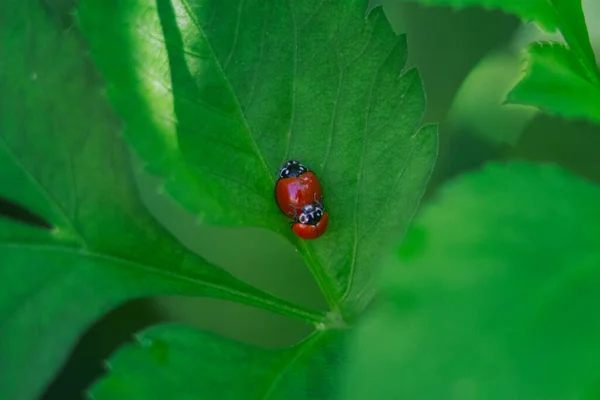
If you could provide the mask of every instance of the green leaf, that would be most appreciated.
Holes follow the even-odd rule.
[[[415,69],[401,73],[406,57],[406,39],[393,34],[381,9],[373,10],[365,20],[366,0],[249,1],[237,0],[202,1],[194,0],[123,0],[107,8],[104,0],[81,0],[78,20],[90,44],[91,54],[108,83],[108,95],[120,116],[127,122],[126,137],[147,165],[149,171],[165,180],[165,191],[205,222],[230,226],[261,226],[283,234],[298,247],[321,288],[332,310],[352,316],[358,314],[373,297],[372,268],[390,236],[402,232],[416,209],[436,157],[436,127],[418,128],[425,103],[420,77]],[[276,206],[273,193],[278,168],[289,158],[299,159],[320,176],[331,224],[326,234],[314,242],[301,241],[293,236],[287,219]]]
[[[534,105],[549,113],[571,118],[585,118],[600,123],[600,85],[590,82],[586,77],[584,70],[573,51],[563,45],[545,43],[547,44],[533,44],[528,51],[528,64],[526,73],[522,80],[512,89],[507,98],[508,102],[519,104]]]
[[[521,19],[527,22],[534,21],[547,32],[553,32],[559,29],[566,41],[577,56],[586,70],[587,77],[595,81],[599,82],[599,73],[596,65],[595,58],[590,42],[586,24],[580,0],[392,0],[399,2],[414,2],[427,5],[450,6],[457,8],[463,8],[473,6],[479,6],[489,9],[499,9],[516,15]]]
[[[539,112],[539,108],[514,104],[509,105],[505,104],[507,94],[521,76],[521,58],[519,54],[503,50],[498,50],[486,55],[470,72],[461,85],[454,98],[446,119],[450,131],[456,131],[465,130],[494,144],[506,143],[512,145],[517,143],[524,129]]]
[[[382,279],[385,287],[382,302],[363,323],[351,345],[354,361],[348,373],[343,399],[388,398],[439,399],[597,399],[600,387],[600,373],[598,369],[600,324],[597,309],[600,298],[600,188],[557,167],[513,162],[505,165],[493,164],[481,171],[461,177],[445,187],[437,201],[424,207],[409,231],[398,257],[386,264]]]
[[[175,325],[158,325],[138,334],[136,343],[127,345],[117,351],[107,363],[109,374],[97,381],[89,393],[94,400],[113,399],[143,400],[153,398],[169,398],[176,392],[178,399],[214,398],[223,399],[280,399],[290,400],[330,398],[337,388],[337,368],[341,361],[342,334],[338,331],[317,331],[301,342],[289,348],[275,350],[259,348],[185,326]]]
[[[104,313],[129,299],[162,294],[201,295],[230,299],[295,316],[306,321],[320,322],[320,314],[297,308],[239,281],[231,275],[185,249],[150,216],[138,198],[126,151],[117,133],[119,125],[112,113],[107,100],[100,94],[98,77],[85,55],[81,40],[74,29],[63,30],[54,17],[47,14],[38,0],[0,2],[0,88],[0,197],[21,204],[49,222],[53,228],[49,230],[35,228],[6,219],[0,219],[0,358],[0,392],[4,398],[15,400],[36,398],[57,371],[84,330]]]

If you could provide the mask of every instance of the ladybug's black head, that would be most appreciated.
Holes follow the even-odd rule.
[[[309,169],[299,162],[294,160],[291,160],[286,162],[279,172],[279,177],[280,179],[292,177],[297,177],[309,171]]]
[[[302,212],[297,216],[297,221],[302,224],[313,225],[317,225],[323,216],[324,212],[324,208],[320,205],[316,203],[306,205],[302,208]]]

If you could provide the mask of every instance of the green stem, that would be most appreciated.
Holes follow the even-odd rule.
[[[299,305],[279,298],[274,296],[249,298],[249,295],[244,296],[244,303],[248,303],[248,300],[252,300],[252,304],[256,307],[284,316],[296,319],[316,326],[324,324],[327,320],[327,316],[324,312],[311,309]]]
[[[303,247],[303,253],[305,261],[309,269],[321,291],[329,307],[330,312],[338,314],[341,312],[339,302],[331,282],[325,274],[323,270],[317,262],[313,259],[311,251],[305,241],[301,240],[299,246]]]

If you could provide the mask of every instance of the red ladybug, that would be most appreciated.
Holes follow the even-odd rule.
[[[279,172],[279,177],[275,189],[275,195],[277,203],[283,213],[292,218],[296,219],[300,211],[306,206],[313,203],[317,203],[321,204],[323,199],[321,186],[317,176],[306,167],[297,161],[291,160],[286,162]]]
[[[303,239],[315,239],[323,235],[327,228],[328,224],[328,214],[320,203],[315,202],[315,203],[304,206],[301,212],[297,217],[295,221],[292,225],[292,229],[296,235]]]

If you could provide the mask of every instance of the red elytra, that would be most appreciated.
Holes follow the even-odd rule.
[[[317,238],[324,234],[328,226],[328,216],[327,212],[324,212],[322,217],[316,225],[308,224],[304,224],[297,222],[292,224],[292,229],[296,235],[303,239],[307,239],[308,240]]]
[[[323,202],[322,189],[319,181],[315,174],[311,172],[307,172],[297,177],[279,179],[276,185],[275,194],[278,205],[282,212],[292,218],[305,206],[314,202]]]
[[[281,211],[288,216],[295,219],[302,208],[311,203],[322,203],[323,198],[321,185],[316,175],[298,161],[290,160],[285,163],[279,172],[279,178],[275,187],[275,197],[278,205]]]

